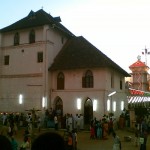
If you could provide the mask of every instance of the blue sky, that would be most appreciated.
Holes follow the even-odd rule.
[[[132,72],[129,70],[129,66],[137,60],[137,56],[141,55],[142,62],[146,60],[143,54],[142,56],[142,52],[146,46],[150,52],[150,0],[58,0],[60,1],[54,0],[5,0],[1,2],[0,9],[0,28],[7,26],[27,16],[31,10],[36,11],[42,8],[46,12],[51,14],[53,17],[60,16],[62,21],[61,23],[72,32],[77,36],[83,36],[91,43],[105,54],[124,69],[128,72]],[[150,66],[150,56],[147,56],[147,65]]]

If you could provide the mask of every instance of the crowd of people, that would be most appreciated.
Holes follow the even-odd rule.
[[[1,117],[1,121],[2,125],[0,132],[1,138],[7,139],[9,140],[11,144],[12,150],[29,150],[31,145],[29,144],[31,144],[29,138],[31,135],[32,131],[32,127],[31,114],[27,114],[26,118],[25,116],[24,118],[23,114],[13,113],[3,113]],[[16,139],[15,137],[17,136],[18,130],[20,127],[24,127],[25,130],[23,136],[22,134],[23,138],[23,139],[22,143],[19,143]],[[4,138],[5,137],[7,138]]]
[[[59,115],[56,114],[58,113],[49,113],[48,109],[47,111],[46,109],[45,112],[43,116],[38,114],[38,113],[33,112],[21,113],[3,113],[1,116],[1,124],[0,135],[7,138],[10,142],[13,150],[26,150],[31,149],[31,142],[33,142],[35,140],[31,141],[31,140],[33,132],[33,127],[34,129],[36,128],[39,133],[41,132],[41,128],[48,128],[48,124],[49,118],[54,124],[54,129],[57,130],[58,130],[60,126],[59,125],[60,121],[59,119]],[[64,131],[63,141],[64,139],[64,142],[66,137],[67,137],[67,144],[65,141],[64,143],[66,149],[64,150],[76,150],[77,148],[77,130],[79,131],[83,128],[82,125],[82,120],[79,118],[83,118],[82,117],[81,113],[80,115],[76,114],[76,123],[71,114],[66,114],[65,117],[66,121],[65,122],[65,128],[68,134],[66,135]],[[20,128],[24,129],[23,137],[23,141],[20,143],[19,144],[15,137],[16,136],[19,129]]]
[[[73,115],[69,113],[65,114],[62,118],[58,112],[51,109],[46,109],[42,116],[32,110],[31,112],[23,113],[17,114],[19,113],[11,113],[9,114],[3,113],[1,117],[2,119],[2,124],[1,135],[8,137],[8,138],[11,142],[13,149],[14,150],[18,150],[18,148],[21,150],[27,149],[26,150],[31,148],[31,137],[33,129],[33,128],[37,128],[39,133],[41,130],[41,128],[46,128],[53,127],[56,131],[60,128],[61,128],[65,129],[63,137],[65,145],[66,150],[77,150],[77,133],[83,130],[84,128],[84,119],[82,114],[77,114]],[[90,133],[90,138],[93,139],[106,139],[109,134],[113,133],[115,127],[116,121],[116,119],[112,116],[108,116],[104,115],[102,119],[97,120],[96,118],[93,119],[89,125]],[[16,133],[17,135],[18,128],[19,128],[22,127],[25,129],[23,136],[23,140],[24,139],[20,145],[18,143],[15,138]]]
[[[73,115],[69,113],[63,115],[59,112],[61,111],[56,111],[51,108],[46,110],[45,109],[44,122],[43,126],[46,128],[51,127],[62,128],[64,129],[69,126],[70,130],[75,129],[79,130],[77,131],[84,129],[84,124],[83,115],[81,114],[77,114]]]
[[[17,146],[17,142],[15,141],[16,146],[12,145],[12,140],[11,140],[7,137],[3,135],[0,135],[0,149],[3,150],[47,150],[51,149],[56,150],[66,150],[65,148],[64,141],[62,137],[62,136],[57,133],[53,132],[47,132],[42,134],[41,134],[36,137],[31,146],[32,147],[29,147],[29,143],[27,139],[25,139],[24,143],[19,147]]]
[[[40,134],[42,128],[47,128],[51,127],[49,122],[53,122],[53,126],[56,131],[60,128],[61,128],[65,129],[64,134],[62,137],[64,141],[65,149],[70,150],[76,150],[77,148],[77,133],[83,130],[84,128],[83,120],[83,115],[81,114],[77,114],[73,115],[69,113],[65,114],[63,117],[56,111],[55,111],[51,109],[44,111],[43,115],[34,111],[25,113],[3,113],[1,116],[1,121],[2,127],[0,131],[0,135],[8,138],[14,150],[23,149],[21,150],[27,149],[25,150],[31,149],[31,137],[33,129],[34,128],[39,129],[37,130]],[[118,129],[118,123],[116,119],[113,115],[104,115],[101,119],[97,119],[97,118],[92,119],[89,125],[90,133],[90,139],[101,139],[106,140],[108,137],[108,135],[112,134],[114,138],[114,141],[119,141],[117,136],[114,131],[117,127]],[[150,118],[146,117],[144,118],[137,118],[135,128],[135,144],[136,146],[140,145],[141,149],[139,150],[145,150],[146,145],[147,141],[147,138],[150,127],[149,122]],[[15,140],[15,135],[17,135],[18,130],[21,126],[24,129],[23,140],[21,144],[17,142],[16,138]],[[123,116],[124,112],[120,115]],[[116,144],[114,147],[118,146]]]
[[[138,117],[136,118],[135,131],[135,139],[134,143],[135,141],[135,146],[140,146],[140,150],[146,150],[146,147],[148,135],[150,132],[150,116],[143,116],[145,117],[141,116],[143,117]]]
[[[111,134],[112,132],[113,134],[114,129],[114,125],[116,121],[117,120],[113,117],[115,116],[110,116],[104,115],[103,118],[98,120],[95,118],[92,120],[91,119],[90,130],[90,139],[107,139],[107,136]]]

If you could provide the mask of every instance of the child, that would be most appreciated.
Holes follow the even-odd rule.
[[[135,126],[135,145],[136,147],[140,144],[138,143],[139,141],[138,142],[139,134],[137,123]]]
[[[11,140],[12,150],[18,150],[18,143],[15,139],[14,136],[11,136]]]
[[[94,127],[95,126],[91,125],[90,130],[90,139],[95,139],[95,132]]]
[[[29,150],[30,149],[30,145],[28,139],[28,137],[24,137],[24,140],[20,148],[20,150]]]
[[[77,133],[75,129],[73,131],[72,129],[72,133],[73,145],[73,150],[77,150]]]
[[[72,150],[73,148],[73,144],[72,133],[69,132],[68,141],[68,146],[67,150]]]
[[[97,137],[98,139],[102,139],[102,128],[100,123],[99,121],[97,128]]]
[[[63,137],[66,149],[68,146],[68,140],[70,132],[69,131],[69,125],[64,132]]]
[[[121,150],[121,143],[120,139],[116,134],[114,131],[112,134],[114,139],[113,150]]]

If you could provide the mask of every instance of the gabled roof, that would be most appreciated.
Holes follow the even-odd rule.
[[[41,9],[36,12],[35,12],[31,10],[29,14],[24,18],[4,28],[0,30],[0,32],[7,32],[15,30],[23,29],[28,28],[36,27],[38,26],[49,25],[60,30],[65,33],[72,36],[73,34],[59,22],[61,21],[60,17],[52,17],[50,14],[46,13],[43,9]]]
[[[73,37],[66,43],[62,49],[55,58],[53,63],[49,69],[50,70],[63,70],[70,69],[89,68],[98,68],[105,67],[112,68],[121,73],[127,77],[130,77],[130,75],[124,70],[109,58],[99,50],[86,40],[84,37],[80,36],[78,37]]]
[[[147,67],[147,65],[143,62],[142,62],[139,60],[137,61],[131,65],[130,64],[129,68],[140,67]]]

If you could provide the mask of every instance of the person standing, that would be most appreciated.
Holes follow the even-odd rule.
[[[102,139],[102,127],[100,121],[97,123],[97,139]]]
[[[120,139],[116,134],[114,131],[112,134],[114,139],[113,148],[113,150],[121,150],[121,143]]]
[[[5,122],[1,129],[1,133],[0,134],[6,136],[8,136],[8,130],[9,130],[6,120]]]
[[[77,129],[77,123],[78,115],[77,113],[74,117],[74,129]]]
[[[83,130],[84,128],[84,119],[82,114],[80,114],[80,129]]]
[[[56,114],[54,117],[55,130],[58,130],[58,119]]]
[[[72,114],[69,114],[68,119],[68,124],[70,132],[72,131],[73,127],[72,128],[73,121]]]
[[[7,120],[7,114],[5,113],[4,112],[2,116],[2,120],[3,126],[4,124]]]
[[[69,132],[68,140],[67,149],[68,150],[73,150],[73,137],[71,132]]]
[[[64,132],[63,137],[66,149],[67,149],[68,145],[69,133],[70,135],[69,129],[69,125]]]
[[[90,139],[95,139],[95,132],[93,124],[91,124],[90,129]]]
[[[72,143],[73,147],[73,150],[77,150],[77,134],[76,129],[73,129],[72,132],[72,137],[73,143],[72,141],[73,145]]]
[[[11,136],[11,139],[10,139],[12,147],[12,150],[18,150],[18,143],[14,137],[15,136]]]
[[[138,125],[136,123],[135,128],[135,142],[134,140],[135,143],[136,148],[139,144],[139,134]]]
[[[37,118],[37,124],[38,130],[40,133],[41,129],[41,117],[39,115]]]
[[[103,132],[103,139],[107,139],[108,137],[107,138],[108,134],[108,124],[105,120],[102,127],[103,129],[102,128]]]
[[[146,146],[147,142],[148,134],[146,129],[142,129],[142,131],[140,137],[140,150],[146,150]]]
[[[80,126],[81,122],[80,115],[78,115],[77,122],[77,129],[78,133],[80,130]]]
[[[14,125],[13,132],[16,136],[17,135],[18,127],[17,126],[17,122],[14,122]]]
[[[96,116],[93,121],[94,129],[95,133],[95,137],[97,140],[97,132],[98,122]]]
[[[108,134],[110,135],[113,131],[113,121],[111,117],[108,123],[108,127],[109,129]]]
[[[24,140],[20,147],[20,150],[29,150],[30,148],[30,144],[28,140],[28,137],[24,137]]]

